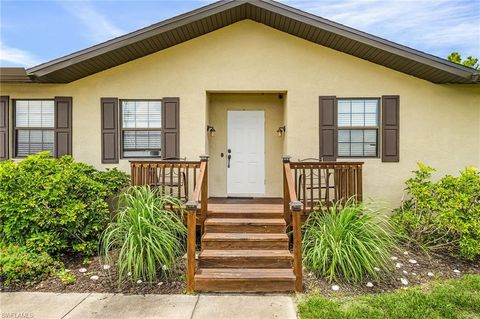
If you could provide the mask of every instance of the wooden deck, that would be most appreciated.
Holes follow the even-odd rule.
[[[282,199],[223,199],[211,198],[209,202],[209,208],[204,225],[205,230],[202,238],[197,270],[195,276],[195,290],[200,291],[255,292],[282,292],[294,290],[295,276],[293,272],[292,255],[289,249],[289,240],[286,234],[286,223],[283,217],[283,208]]]

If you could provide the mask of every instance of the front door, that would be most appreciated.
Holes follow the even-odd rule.
[[[227,125],[228,129],[227,136],[227,192],[228,196],[260,196],[265,194],[265,138],[264,134],[265,122],[265,116],[264,111],[228,111],[228,118]]]

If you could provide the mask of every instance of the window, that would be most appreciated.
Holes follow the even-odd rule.
[[[122,116],[121,120],[122,132],[122,147],[123,157],[161,157],[161,134],[162,130],[161,117],[161,101],[135,101],[125,100],[121,102],[121,112]]]
[[[338,157],[378,157],[378,145],[379,99],[337,99],[338,121]]]
[[[16,100],[15,103],[15,157],[23,157],[43,151],[49,151],[54,155],[54,127],[55,109],[54,100]]]

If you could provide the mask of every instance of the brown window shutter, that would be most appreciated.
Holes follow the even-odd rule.
[[[5,160],[9,158],[9,101],[9,96],[1,96],[0,99],[0,160]]]
[[[59,158],[65,155],[72,155],[72,97],[55,97],[55,157]]]
[[[118,98],[101,98],[101,120],[102,122],[101,131],[102,163],[119,163],[118,127],[119,123],[118,116]]]
[[[162,98],[163,104],[163,113],[162,149],[162,157],[165,159],[174,159],[180,157],[179,150],[179,98],[177,97]]]
[[[337,155],[337,105],[335,96],[320,96],[319,101],[319,112],[320,124],[319,126],[320,136],[319,140],[320,144],[320,159],[323,161],[336,161]]]
[[[399,96],[382,96],[382,162],[399,162]]]

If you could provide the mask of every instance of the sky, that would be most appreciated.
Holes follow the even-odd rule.
[[[0,66],[14,66],[31,67],[71,53],[205,5],[214,1],[190,0],[111,1],[101,0],[80,1],[54,0],[44,1],[0,0]],[[444,58],[452,51],[457,51],[465,57],[469,55],[480,57],[480,0],[315,0],[281,0],[286,4],[322,17],[392,41]]]

